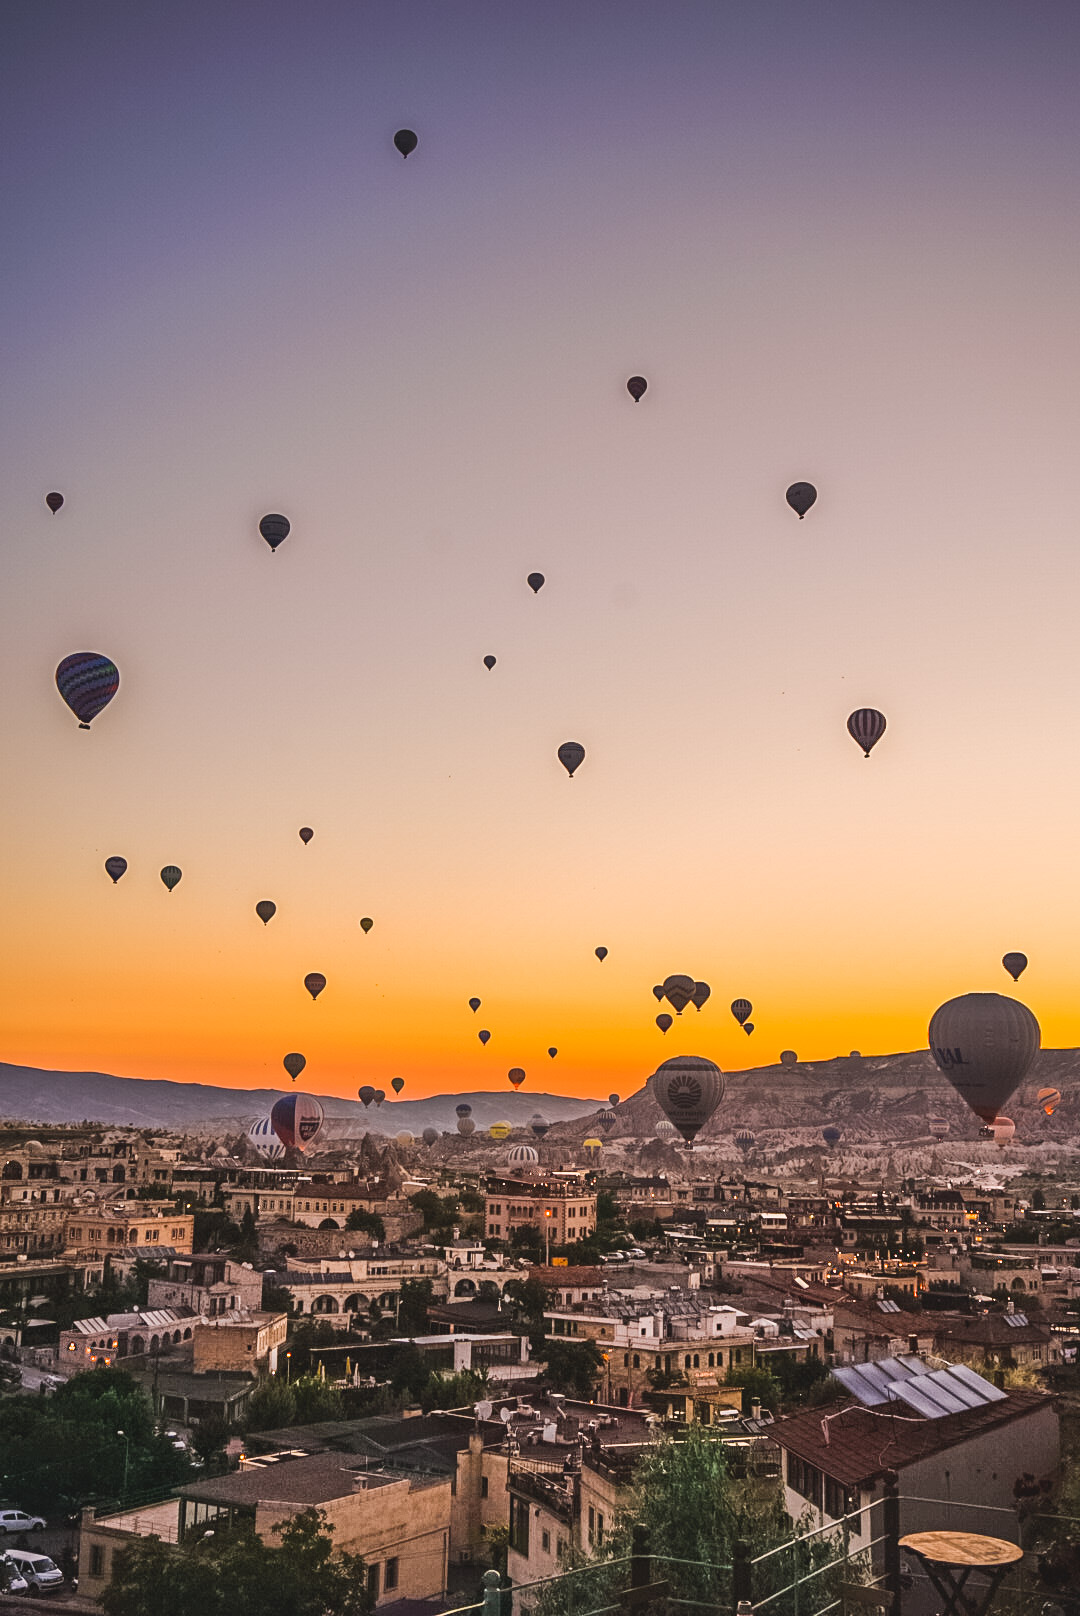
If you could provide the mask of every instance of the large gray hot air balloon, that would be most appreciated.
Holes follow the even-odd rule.
[[[428,1126],[424,1129],[421,1136],[424,1144],[430,1148],[438,1141],[439,1135],[438,1131],[433,1127]]]
[[[692,1003],[697,986],[693,978],[685,975],[673,975],[666,978],[662,986],[664,995],[679,1016],[688,1003]]]
[[[577,769],[583,762],[585,758],[585,748],[579,743],[571,741],[562,744],[558,749],[558,756],[559,760],[567,771],[570,778],[572,778]]]
[[[1015,982],[1027,967],[1028,963],[1027,956],[1021,952],[1010,952],[1003,955],[1002,965]]]
[[[699,1130],[715,1111],[723,1098],[724,1080],[720,1069],[709,1060],[692,1056],[679,1056],[662,1063],[649,1081],[653,1093],[665,1115],[688,1143],[692,1143]]]
[[[934,1060],[972,1111],[987,1124],[992,1124],[1026,1075],[1040,1046],[1040,1026],[1031,1011],[1017,1000],[993,993],[970,993],[947,1001],[934,1014],[929,1025],[929,1044]]]
[[[861,708],[851,713],[847,722],[847,727],[851,736],[864,751],[864,757],[869,758],[872,749],[884,734],[886,727],[886,719],[879,710],[868,708]]]

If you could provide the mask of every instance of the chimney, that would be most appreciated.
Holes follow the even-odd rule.
[[[760,1400],[754,1399],[751,1404],[751,1418],[756,1421],[761,1419],[762,1406]]]
[[[1012,1315],[1015,1311],[1015,1305],[1013,1299],[1010,1297],[1007,1301],[1005,1311],[1007,1315]]]

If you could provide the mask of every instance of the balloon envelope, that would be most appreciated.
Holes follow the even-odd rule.
[[[400,1147],[407,1148],[411,1146],[415,1143],[413,1134],[407,1130],[402,1130],[396,1134],[395,1141]]]
[[[518,1068],[511,1068],[508,1073],[508,1080],[515,1088],[519,1087],[524,1083],[526,1076],[524,1069]]]
[[[128,868],[126,859],[121,856],[113,856],[106,859],[104,868],[115,885]]]
[[[274,1131],[271,1115],[269,1114],[251,1123],[247,1131],[248,1141],[258,1153],[268,1160],[280,1159],[284,1154],[285,1147]]]
[[[615,1111],[611,1107],[606,1107],[599,1112],[597,1119],[600,1126],[605,1132],[609,1132],[616,1123],[617,1119]]]
[[[539,1156],[537,1151],[534,1147],[527,1144],[516,1144],[509,1149],[507,1156],[507,1164],[514,1168],[520,1168],[534,1166],[539,1163]]]
[[[652,987],[651,991],[657,1002],[662,1002],[664,995],[664,988],[662,984],[657,984]]]
[[[119,673],[114,663],[106,656],[93,652],[77,652],[67,656],[58,664],[55,675],[56,685],[63,699],[78,720],[80,728],[88,728],[93,719],[112,699],[119,687]]]
[[[439,1139],[439,1133],[435,1128],[429,1126],[424,1129],[421,1136],[423,1143],[430,1148]]]
[[[481,1029],[478,1033],[478,1037],[482,1045],[486,1045],[490,1039],[491,1035],[490,1031],[486,1029]]]
[[[283,1059],[283,1066],[290,1078],[295,1082],[306,1066],[306,1057],[298,1052],[289,1052]]]
[[[1002,965],[1015,982],[1027,967],[1029,959],[1021,952],[1010,952],[1003,955]]]
[[[418,144],[418,138],[414,131],[407,129],[401,129],[394,134],[394,145],[405,160],[415,150]]]
[[[930,1118],[928,1125],[928,1130],[931,1136],[935,1139],[940,1140],[946,1137],[950,1130],[950,1125],[947,1120],[938,1118]]]
[[[600,946],[594,950],[595,954],[599,961],[603,962],[606,958],[608,953],[608,948]]]
[[[472,1110],[471,1104],[463,1102],[456,1105],[456,1115],[460,1118],[470,1117]]]
[[[1059,1089],[1051,1087],[1039,1088],[1037,1096],[1037,1101],[1047,1116],[1052,1116],[1060,1101],[1061,1097]]]
[[[662,1118],[655,1127],[655,1136],[663,1140],[673,1139],[678,1136],[678,1131],[674,1124],[670,1122],[667,1118]]]
[[[304,985],[314,1001],[326,986],[326,977],[320,973],[314,972],[304,977]]]
[[[692,1003],[699,1012],[711,995],[711,989],[708,983],[696,981],[692,998]]]
[[[405,1080],[399,1076],[391,1079],[391,1087],[396,1094],[400,1094],[405,1085]]]
[[[850,735],[863,750],[865,757],[869,758],[872,749],[882,737],[886,728],[886,719],[882,713],[873,708],[862,708],[852,712],[847,721],[847,727]]]
[[[673,1024],[673,1017],[669,1014],[665,1012],[658,1015],[655,1019],[656,1025],[663,1034],[667,1032]]]
[[[545,578],[543,574],[538,572],[528,574],[527,583],[534,593],[538,593],[545,583]]]
[[[255,912],[265,925],[273,917],[276,912],[276,904],[270,900],[260,900],[255,907]]]
[[[176,865],[167,865],[160,870],[160,879],[170,892],[174,889],[182,878],[182,871]]]
[[[64,496],[58,492],[51,492],[46,495],[45,502],[51,513],[55,515],[64,504]]]
[[[319,1101],[312,1096],[303,1093],[284,1096],[276,1102],[271,1112],[271,1122],[275,1133],[285,1146],[304,1152],[312,1144],[323,1126],[324,1116],[323,1108]]]
[[[529,1127],[536,1138],[543,1138],[549,1130],[549,1125],[542,1115],[538,1112],[533,1114],[530,1120]]]
[[[643,377],[635,375],[628,379],[626,386],[629,393],[635,403],[639,402],[646,391],[648,385],[647,380]]]
[[[372,918],[368,917],[362,917],[359,922],[360,928],[364,931],[365,935],[369,933],[372,928],[374,923]]]
[[[261,535],[273,551],[286,539],[291,529],[291,524],[285,516],[277,513],[272,513],[263,516],[259,524],[259,530]]]
[[[615,1107],[620,1103],[620,1096],[615,1092],[611,1092],[608,1097],[608,1102],[610,1106]]]
[[[369,1106],[375,1097],[375,1091],[374,1086],[365,1084],[358,1089],[358,1097],[365,1107]]]
[[[483,661],[486,668],[490,671],[493,669],[496,664],[496,657],[489,654],[484,656]]]
[[[743,1031],[748,1036],[752,1035],[755,1025],[752,1021],[748,1021],[743,1024]]]
[[[780,1056],[780,1063],[786,1068],[794,1067],[798,1062],[798,1057],[796,1052],[791,1050],[783,1050]]]
[[[498,1121],[490,1126],[489,1130],[489,1134],[492,1139],[499,1140],[504,1140],[509,1136],[512,1130],[510,1123],[505,1121]]]
[[[990,1126],[990,1132],[994,1142],[1000,1148],[1004,1148],[1014,1137],[1016,1129],[1015,1122],[1011,1119],[998,1115]]]
[[[558,1052],[557,1047],[553,1046],[548,1048],[549,1057],[553,1059],[557,1056]]]
[[[746,998],[736,998],[731,1005],[731,1013],[740,1025],[744,1025],[752,1013],[752,1003]]]
[[[755,1137],[753,1133],[746,1129],[739,1129],[734,1136],[736,1145],[743,1149],[749,1149],[755,1142]]]
[[[831,1125],[826,1127],[822,1130],[822,1136],[825,1142],[828,1146],[833,1147],[840,1142],[842,1135],[842,1130],[835,1126]]]
[[[788,504],[794,510],[801,520],[813,505],[817,497],[816,487],[808,482],[796,482],[789,486],[785,496]]]
[[[721,1071],[713,1062],[695,1056],[678,1056],[664,1062],[649,1080],[654,1095],[665,1115],[690,1144],[704,1124],[713,1115],[723,1098],[724,1080]]]
[[[386,1096],[384,1089],[375,1089],[373,1100],[376,1108],[380,1107],[385,1100]]]
[[[307,845],[313,837],[314,833],[311,827],[300,827],[298,834],[303,843]]]
[[[993,993],[969,993],[945,1002],[933,1015],[929,1029],[929,1043],[934,1060],[963,1100],[987,1124],[993,1123],[1000,1110],[1022,1081],[1040,1047],[1039,1023],[1029,1009],[1017,1000]]]
[[[469,1137],[475,1130],[476,1125],[471,1117],[466,1116],[460,1118],[457,1124],[457,1130],[461,1136]]]
[[[664,980],[663,987],[663,993],[676,1012],[681,1015],[683,1009],[692,1001],[697,984],[691,977],[684,975],[673,975]]]
[[[468,1003],[471,1010],[475,1013],[480,1007],[482,1001],[478,998],[474,997],[469,999]]]
[[[585,757],[585,748],[578,742],[565,742],[558,749],[558,757],[571,778],[583,762]]]

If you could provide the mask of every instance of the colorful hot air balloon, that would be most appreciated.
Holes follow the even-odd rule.
[[[368,917],[362,917],[359,922],[360,927],[366,935],[372,930],[374,922],[372,918]]]
[[[696,986],[694,979],[685,975],[672,975],[665,979],[662,992],[679,1016],[688,1003],[692,1002]]]
[[[736,998],[731,1005],[731,1013],[740,1025],[743,1026],[752,1013],[752,1003],[746,998]]]
[[[787,489],[785,498],[801,521],[816,501],[817,493],[815,486],[807,482],[796,482]]]
[[[528,585],[535,594],[544,586],[545,578],[543,574],[538,572],[533,572],[528,575],[527,580]]]
[[[289,1052],[283,1059],[283,1067],[294,1083],[306,1067],[306,1057],[298,1052]]]
[[[314,1002],[326,986],[326,977],[320,973],[314,972],[304,977],[304,985]]]
[[[486,1046],[491,1037],[490,1031],[486,1029],[481,1029],[478,1033],[478,1037],[482,1045]]]
[[[182,878],[182,870],[176,865],[167,865],[160,870],[160,878],[170,893],[178,884]]]
[[[886,727],[886,720],[883,714],[875,709],[861,708],[851,713],[847,722],[849,734],[864,751],[864,757],[869,758],[872,749],[884,734]]]
[[[254,1149],[267,1160],[278,1160],[284,1155],[285,1147],[274,1131],[271,1114],[269,1114],[252,1122],[247,1131],[247,1139]]]
[[[549,1130],[550,1125],[538,1111],[530,1118],[529,1127],[535,1137],[539,1139],[543,1138]]]
[[[1060,1091],[1052,1087],[1039,1088],[1037,1095],[1037,1102],[1047,1116],[1052,1116],[1061,1099]]]
[[[302,1152],[309,1148],[322,1129],[324,1118],[323,1107],[317,1099],[307,1094],[288,1094],[277,1101],[271,1111],[271,1123],[276,1134],[286,1148],[294,1148]]]
[[[394,145],[405,160],[415,150],[418,144],[418,138],[414,131],[407,129],[401,129],[394,134]]]
[[[464,1137],[470,1136],[475,1130],[476,1125],[471,1117],[467,1116],[459,1119],[457,1126],[458,1133]]]
[[[715,1112],[723,1097],[724,1081],[721,1071],[714,1063],[700,1057],[679,1056],[664,1062],[648,1081],[652,1091],[662,1110],[688,1143],[692,1143],[699,1130]]]
[[[711,995],[711,989],[708,983],[704,982],[696,982],[695,985],[692,1000],[696,1010],[700,1011]]]
[[[468,999],[469,1008],[475,1013],[480,1008],[482,1001],[476,997]]]
[[[300,827],[298,834],[303,843],[307,845],[313,837],[314,833],[310,827]]]
[[[673,1024],[673,1017],[666,1012],[659,1015],[655,1018],[655,1023],[661,1032],[666,1035],[667,1032]]]
[[[572,779],[578,767],[583,763],[585,756],[585,748],[577,742],[565,742],[558,749],[558,758]]]
[[[270,900],[260,900],[255,906],[255,911],[257,915],[262,921],[265,926],[276,912],[276,904]]]
[[[780,1055],[780,1063],[786,1068],[790,1069],[798,1064],[798,1057],[796,1052],[791,1050],[783,1050]]]
[[[734,1139],[737,1146],[742,1150],[749,1150],[755,1143],[755,1136],[752,1131],[745,1129],[740,1129],[735,1132]]]
[[[611,1128],[615,1126],[617,1119],[615,1111],[609,1107],[605,1107],[599,1111],[597,1118],[598,1123],[605,1133],[610,1132]]]
[[[603,1144],[600,1138],[594,1136],[584,1139],[582,1148],[587,1158],[593,1161],[598,1160],[603,1148]]]
[[[1010,952],[1003,955],[1002,965],[1015,982],[1027,967],[1028,963],[1027,956],[1021,952]]]
[[[553,1046],[548,1048],[547,1052],[550,1058],[554,1059],[558,1053],[557,1047]]]
[[[415,1142],[413,1134],[407,1130],[402,1130],[396,1134],[395,1139],[396,1144],[403,1148],[408,1148],[414,1145]]]
[[[538,1151],[533,1146],[526,1144],[516,1144],[509,1149],[507,1156],[507,1163],[511,1168],[524,1169],[535,1167],[539,1161]]]
[[[471,1116],[472,1110],[471,1103],[463,1102],[458,1104],[455,1108],[456,1115],[460,1118],[466,1118]]]
[[[608,948],[600,946],[596,948],[594,952],[598,960],[602,962],[605,960],[608,954]]]
[[[399,1076],[391,1079],[391,1087],[397,1095],[401,1093],[405,1085],[405,1080]]]
[[[834,1125],[828,1125],[822,1131],[822,1137],[824,1141],[830,1148],[834,1148],[838,1144],[842,1138],[842,1130]]]
[[[950,1130],[950,1124],[946,1119],[938,1118],[931,1118],[928,1122],[928,1131],[933,1139],[940,1141],[945,1138],[948,1134]]]
[[[673,1123],[666,1118],[661,1118],[657,1124],[655,1130],[656,1137],[666,1142],[674,1139],[678,1137],[678,1130]]]
[[[643,377],[635,375],[629,378],[626,384],[627,390],[635,403],[639,402],[646,391],[648,385],[647,380]]]
[[[373,1085],[366,1084],[358,1088],[358,1097],[365,1108],[369,1107],[375,1097],[375,1090]]]
[[[526,1079],[526,1074],[523,1069],[515,1067],[508,1071],[508,1080],[515,1089],[520,1087]]]
[[[489,1127],[489,1136],[493,1139],[499,1141],[505,1140],[509,1136],[512,1131],[511,1123],[504,1121],[497,1121]]]
[[[492,670],[496,664],[497,658],[493,655],[489,654],[484,656],[483,662],[488,671]]]
[[[259,532],[273,552],[287,537],[291,529],[290,521],[281,514],[272,513],[263,516],[259,523]]]
[[[106,859],[104,868],[114,884],[118,882],[128,868],[127,860],[121,856],[113,856]]]
[[[64,496],[58,492],[53,491],[47,494],[45,498],[45,502],[51,514],[55,515],[64,504]]]
[[[79,721],[79,728],[89,729],[91,722],[110,702],[118,690],[120,679],[118,669],[108,657],[96,652],[76,652],[64,657],[56,668],[55,681],[62,698]]]
[[[987,1131],[998,1148],[1003,1148],[1013,1139],[1016,1129],[1015,1122],[1005,1116],[997,1116],[987,1130],[980,1130],[980,1137]]]
[[[434,1127],[428,1126],[423,1131],[421,1137],[424,1144],[429,1148],[435,1144],[439,1138],[439,1133]]]
[[[615,1091],[608,1095],[608,1102],[611,1107],[615,1107],[619,1105],[620,1101],[620,1096]]]
[[[743,1024],[743,1030],[746,1035],[749,1036],[754,1032],[755,1024],[749,1020]]]
[[[1003,1106],[1023,1080],[1040,1046],[1039,1024],[1029,1009],[1017,1000],[992,993],[969,993],[946,1002],[934,1013],[929,1026],[929,1044],[935,1062],[970,1109],[987,1124],[993,1124]]]
[[[374,1093],[373,1100],[374,1105],[378,1108],[383,1104],[386,1098],[385,1090],[377,1088]]]

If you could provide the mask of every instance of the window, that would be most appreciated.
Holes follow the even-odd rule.
[[[527,1558],[529,1554],[529,1529],[530,1517],[528,1501],[511,1493],[510,1504],[509,1531],[509,1546],[515,1552]]]
[[[640,1368],[640,1354],[634,1353],[632,1361],[632,1366],[635,1370]]]
[[[596,1542],[598,1546],[602,1544],[604,1535],[605,1525],[604,1515],[598,1511],[596,1518]]]
[[[398,1587],[398,1572],[399,1562],[397,1557],[392,1557],[385,1562],[383,1581],[384,1592]]]
[[[100,1578],[105,1577],[105,1551],[103,1546],[95,1543],[90,1546],[89,1573],[91,1577]]]
[[[822,1473],[814,1467],[789,1452],[787,1463],[787,1476],[788,1486],[818,1508],[822,1508]]]
[[[486,1475],[482,1475],[480,1481],[480,1495],[482,1499],[488,1498],[489,1484],[489,1479]]]
[[[548,1530],[542,1530],[541,1537],[541,1543],[542,1549],[546,1552],[550,1552],[550,1534]]]
[[[824,1507],[825,1513],[835,1520],[841,1519],[854,1508],[854,1501],[841,1485],[832,1478],[827,1476],[824,1479]]]
[[[588,1541],[590,1545],[593,1543],[595,1530],[595,1512],[593,1506],[589,1506],[588,1515]]]
[[[367,1590],[369,1597],[373,1600],[378,1600],[380,1589],[380,1567],[378,1563],[367,1566]]]

